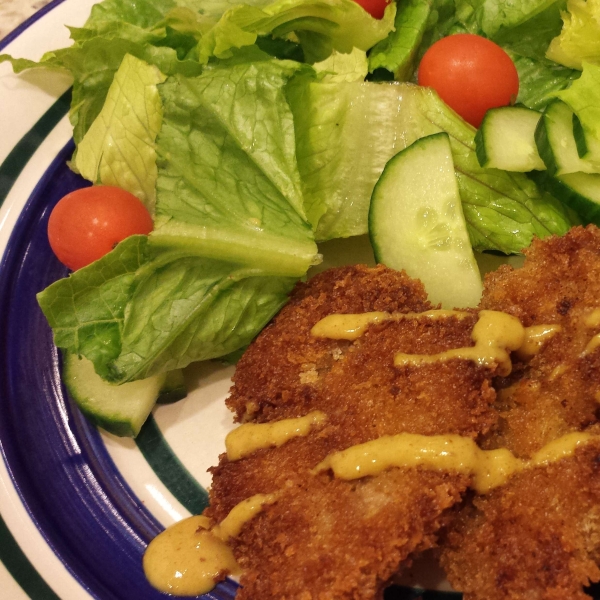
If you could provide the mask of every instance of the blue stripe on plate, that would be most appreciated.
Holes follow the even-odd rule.
[[[0,41],[0,51],[2,50],[19,36],[34,23],[66,0],[53,0],[30,17]]]
[[[86,184],[64,165],[74,148],[71,142],[61,152],[41,179],[19,218],[11,237],[0,268],[0,410],[3,417],[0,421],[0,438],[5,461],[25,506],[48,543],[82,585],[94,596],[103,600],[150,600],[169,597],[154,590],[146,581],[141,564],[142,554],[147,544],[162,528],[134,495],[115,467],[98,433],[70,403],[61,384],[59,359],[52,341],[51,332],[35,300],[35,294],[67,272],[51,253],[46,236],[47,220],[52,207],[65,194]],[[234,598],[236,584],[228,581],[206,597],[222,600]]]

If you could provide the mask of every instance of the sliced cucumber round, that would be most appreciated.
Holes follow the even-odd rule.
[[[522,106],[495,108],[487,111],[475,137],[477,158],[482,167],[499,169],[517,172],[526,172],[534,170],[545,170],[546,167],[538,152],[535,142],[534,135],[541,113]]]
[[[468,236],[455,174],[448,134],[439,133],[420,139],[394,156],[387,164],[372,193],[369,217],[369,233],[377,262],[398,270],[405,270],[407,274],[422,281],[433,303],[440,303],[446,308],[477,306],[482,290],[481,278]]]
[[[146,379],[130,382],[120,385],[112,385],[102,379],[94,370],[93,363],[84,357],[80,358],[75,354],[65,353],[63,365],[63,381],[70,396],[86,416],[95,424],[113,434],[120,436],[136,437],[155,404],[167,374],[160,374]]]
[[[158,396],[157,401],[158,404],[168,404],[176,402],[186,397],[187,395],[187,389],[185,380],[182,369],[176,369],[166,373],[165,379]]]
[[[559,200],[571,208],[581,217],[585,224],[592,223],[600,227],[600,174],[578,173],[572,173],[557,177],[543,177],[535,178],[536,183],[549,192]]]
[[[549,103],[538,124],[535,133],[535,140],[539,153],[545,164],[550,175],[558,176],[578,172],[592,173],[596,169],[588,162],[580,158],[574,132],[573,111],[563,102],[557,99]]]

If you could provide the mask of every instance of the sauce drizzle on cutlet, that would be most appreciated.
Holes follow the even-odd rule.
[[[234,507],[223,521],[215,526],[208,517],[196,516],[180,521],[169,527],[152,540],[146,550],[143,560],[143,568],[149,582],[158,590],[180,596],[194,596],[206,593],[213,589],[217,582],[229,574],[237,575],[241,571],[227,542],[233,537],[238,536],[243,526],[262,511],[265,506],[277,501],[277,493],[271,494],[258,494],[243,501]]]
[[[558,333],[562,331],[562,326],[557,324],[551,324],[549,325],[543,324],[525,328],[525,339],[522,345],[517,351],[518,357],[523,360],[528,360],[540,352],[543,345]]]
[[[405,313],[371,312],[356,314],[332,314],[325,317],[315,324],[310,333],[315,337],[353,341],[361,337],[371,324],[392,320],[398,321],[402,320],[424,318],[436,320],[454,317],[461,319],[471,315],[467,312],[451,310],[432,310],[418,313],[413,312]]]
[[[227,435],[225,441],[227,456],[230,461],[240,460],[258,450],[273,447],[279,447],[294,438],[308,435],[313,428],[325,424],[327,416],[321,411],[313,411],[302,417],[290,418],[264,423],[246,423],[236,428]]]
[[[543,466],[572,455],[579,446],[599,437],[583,432],[574,432],[561,437],[546,445],[528,460],[518,459],[508,449],[482,450],[472,439],[453,434],[447,435],[428,436],[406,433],[383,437],[330,454],[314,468],[313,473],[317,474],[331,470],[337,479],[352,480],[376,475],[390,468],[408,468],[423,467],[427,469],[464,474],[473,477],[472,487],[480,494],[484,494],[495,488],[505,484],[512,475],[529,468]]]
[[[507,448],[483,450],[470,438],[453,434],[428,436],[406,433],[383,437],[330,454],[313,469],[314,476],[330,470],[339,479],[352,480],[375,475],[387,469],[424,467],[432,470],[465,474],[472,478],[472,487],[479,493],[484,494],[505,483],[513,475],[526,469],[542,466],[571,456],[579,446],[600,437],[585,433],[576,432],[564,436],[545,446],[528,460],[516,458]],[[218,524],[203,516],[191,517],[168,528],[151,542],[144,556],[144,569],[150,583],[158,589],[176,595],[196,595],[208,592],[226,575],[240,572],[228,542],[239,535],[244,525],[262,511],[265,506],[278,500],[279,492],[270,494],[258,494],[241,502]],[[518,350],[522,359],[527,359],[539,352],[544,343],[561,330],[559,325],[542,325],[526,328],[513,316],[498,311],[482,310],[471,334],[474,345],[429,355],[399,353],[393,358],[396,366],[417,366],[455,358],[473,361],[482,366],[498,365],[498,374],[508,375],[512,368],[509,352]],[[262,448],[277,447],[295,437],[309,435],[315,428],[324,424],[327,418],[322,411],[313,411],[302,417],[259,424],[245,424],[230,433],[226,440],[228,460],[238,460]],[[432,310],[421,313],[397,313],[375,312],[359,314],[333,314],[319,321],[311,330],[312,336],[353,341],[359,338],[371,324],[390,320],[464,318],[474,313],[464,311]],[[600,334],[589,343],[600,344]]]
[[[509,352],[520,348],[525,340],[525,329],[516,317],[497,311],[482,310],[471,334],[475,345],[470,347],[457,348],[430,355],[423,355],[398,353],[393,361],[396,366],[418,366],[456,358],[472,361],[481,366],[491,366],[498,364],[498,374],[505,376],[509,375],[512,369],[512,364]]]
[[[541,325],[524,328],[516,317],[497,311],[482,310],[479,314],[479,319],[473,329],[472,336],[475,345],[471,347],[457,348],[430,355],[398,353],[395,358],[395,366],[423,365],[455,358],[473,361],[482,366],[491,366],[497,362],[499,368],[499,374],[505,376],[511,373],[512,367],[509,352],[517,350],[521,359],[528,360],[540,351],[543,345],[563,328],[558,324]],[[420,313],[396,313],[374,312],[359,314],[333,314],[325,317],[315,324],[311,331],[312,336],[332,339],[353,341],[359,338],[371,324],[387,321],[423,318],[439,320],[452,317],[464,318],[473,313],[451,310],[433,310]]]

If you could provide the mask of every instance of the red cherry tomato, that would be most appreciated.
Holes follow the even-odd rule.
[[[48,226],[48,235],[51,248],[62,263],[74,271],[81,268],[100,258],[112,250],[117,243],[134,234],[149,234],[153,227],[152,218],[142,202],[130,193],[116,187],[106,186],[94,186],[77,190],[64,196],[57,204],[50,215]]]
[[[418,80],[420,85],[434,88],[442,99],[461,116],[475,127],[479,127],[485,113],[490,108],[509,105],[514,102],[518,93],[519,83],[517,71],[511,59],[501,47],[487,39],[473,34],[457,34],[442,39],[432,45],[424,55],[419,67]]]
[[[354,0],[376,19],[382,19],[384,14],[385,9],[391,0]]]

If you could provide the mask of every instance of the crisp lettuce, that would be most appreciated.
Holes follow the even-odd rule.
[[[200,74],[202,67],[195,58],[185,55],[198,44],[193,34],[174,33],[164,22],[166,15],[176,4],[170,0],[106,0],[94,6],[89,19],[82,28],[72,28],[70,33],[75,42],[72,46],[47,53],[37,62],[24,59],[14,59],[7,55],[0,55],[0,62],[10,60],[16,72],[38,67],[68,71],[73,77],[73,91],[70,115],[75,143],[79,143],[102,109],[111,83],[125,55],[129,54],[157,67],[165,75],[180,73],[190,76]]]
[[[352,52],[347,54],[334,51],[329,58],[321,62],[314,64],[313,67],[321,81],[333,83],[359,81],[364,80],[368,72],[368,60],[365,52],[354,47]]]
[[[315,229],[317,239],[322,241],[338,237],[346,237],[367,233],[367,216],[372,190],[386,163],[393,155],[419,137],[415,129],[411,110],[404,108],[410,101],[404,87],[393,84],[377,84],[369,82],[337,83],[314,83],[297,80],[291,87],[289,95],[296,123],[298,163],[302,179],[307,217]]]
[[[162,126],[157,140],[158,170],[155,230],[149,237],[130,237],[102,259],[52,285],[39,295],[39,303],[53,328],[56,345],[91,359],[98,375],[117,384],[182,367],[191,362],[226,355],[248,344],[283,304],[296,280],[318,259],[312,231],[304,217],[302,194],[295,155],[294,121],[285,95],[288,82],[303,66],[282,61],[265,60],[257,63],[243,63],[211,69],[194,79],[174,75],[158,86],[163,105]]]
[[[91,360],[97,373],[110,382],[123,383],[184,366],[193,361],[219,357],[247,345],[284,303],[296,279],[270,276],[260,269],[251,269],[234,263],[173,252],[154,253],[143,236],[132,236],[122,242],[110,253],[98,261],[51,285],[38,295],[38,301],[53,331],[56,345]]]
[[[562,25],[561,10],[566,4],[565,0],[535,0],[503,2],[496,0],[408,0],[399,4],[396,20],[396,30],[370,51],[370,71],[386,70],[394,74],[395,80],[406,81],[414,79],[414,69],[427,49],[442,37],[456,33],[469,32],[491,38],[509,53],[518,71],[520,83],[518,101],[537,110],[541,109],[551,100],[553,92],[566,88],[578,76],[577,72],[549,60],[544,56],[552,39],[559,34]]]
[[[153,212],[155,200],[155,187],[157,175],[155,140],[162,123],[162,104],[156,87],[166,79],[158,68],[126,54],[109,89],[103,108],[79,144],[75,160],[75,166],[83,177],[95,183],[118,186],[136,195]]]
[[[293,85],[290,95],[297,126],[298,162],[304,186],[307,216],[315,228],[318,241],[361,234],[367,232],[367,217],[372,190],[387,161],[396,153],[420,137],[443,131],[449,133],[464,212],[474,249],[517,253],[530,244],[533,236],[543,237],[551,233],[564,233],[570,226],[569,218],[559,204],[548,197],[542,197],[534,184],[523,175],[481,168],[476,157],[474,137],[475,131],[442,102],[432,90],[407,84],[356,83],[314,83]],[[365,147],[372,148],[368,154],[363,151]]]
[[[579,72],[542,58],[531,58],[506,49],[517,69],[519,77],[519,90],[517,102],[538,111],[543,110],[552,99],[554,93],[567,87],[579,77]]]
[[[131,236],[122,242],[108,255],[68,277],[55,282],[37,296],[40,306],[53,330],[55,344],[59,347],[85,356],[94,363],[99,374],[106,374],[105,366],[118,357],[120,351],[121,335],[126,307],[130,298],[136,271],[145,262],[146,236]]]
[[[568,0],[567,11],[562,13],[564,23],[561,33],[551,43],[547,52],[547,58],[566,66],[581,70],[583,61],[600,63],[600,0]]]
[[[283,60],[236,65],[226,69],[215,69],[193,79],[177,76],[170,79],[159,88],[164,106],[164,122],[157,141],[159,161],[155,230],[151,237],[152,243],[166,247],[194,247],[203,254],[270,268],[272,272],[300,276],[304,274],[314,259],[316,251],[311,230],[304,217],[303,198],[296,159],[294,121],[285,93],[285,86],[301,65]]]
[[[488,37],[493,38],[504,31],[512,29],[524,24],[529,21],[534,17],[556,4],[556,0],[476,0],[472,3],[475,7],[474,16],[481,31]]]
[[[277,0],[263,7],[241,4],[227,11],[215,26],[203,36],[200,42],[199,55],[200,62],[207,62],[210,57],[226,58],[230,56],[232,49],[254,44],[258,35],[272,35],[276,37],[283,37],[293,32],[297,34],[305,50],[311,51],[311,59],[325,59],[334,49],[348,54],[355,47],[366,51],[379,41],[387,36],[394,26],[395,4],[391,3],[387,8],[382,19],[375,19],[353,0]]]

